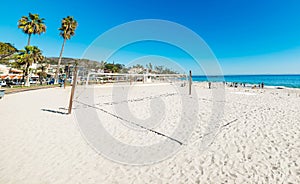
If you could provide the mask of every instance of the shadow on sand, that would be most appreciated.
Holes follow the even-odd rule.
[[[68,113],[60,111],[48,109],[40,109],[43,111],[54,113],[58,114],[67,115],[68,115]]]

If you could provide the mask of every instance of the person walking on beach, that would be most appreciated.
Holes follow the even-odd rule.
[[[261,86],[262,90],[264,87],[264,83],[262,81]]]
[[[208,82],[209,89],[211,89],[211,82]]]

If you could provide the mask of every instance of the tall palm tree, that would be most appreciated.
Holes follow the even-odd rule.
[[[22,17],[18,22],[18,28],[22,29],[25,34],[28,34],[28,41],[27,46],[30,45],[30,41],[32,33],[33,34],[39,34],[39,35],[45,32],[46,32],[46,27],[44,21],[45,20],[44,18],[40,18],[38,14],[35,14],[29,13],[29,16],[22,16]]]
[[[100,65],[100,71],[101,69],[103,73],[105,69],[105,65],[108,63],[104,61],[101,61],[99,65]]]
[[[24,71],[23,80],[26,76],[26,79],[25,86],[30,86],[29,79],[29,71],[30,67],[33,63],[37,63],[43,61],[44,59],[44,55],[43,57],[42,52],[38,47],[34,46],[27,46],[26,45],[25,50],[20,50],[20,51],[16,58],[18,63],[23,66]]]
[[[153,69],[152,63],[151,62],[148,64],[146,64],[146,68],[149,70],[147,71],[151,73]]]
[[[63,43],[60,54],[59,58],[58,63],[57,69],[55,75],[55,83],[59,82],[58,81],[58,75],[60,70],[60,66],[62,57],[62,54],[64,50],[64,48],[66,41],[67,40],[71,39],[71,37],[75,35],[75,31],[78,25],[77,21],[71,16],[67,16],[67,17],[62,19],[61,26],[59,29],[60,30],[60,34],[64,40]]]

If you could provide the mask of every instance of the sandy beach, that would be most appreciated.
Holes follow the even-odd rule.
[[[296,89],[269,89],[225,88],[223,101],[213,96],[212,90],[208,88],[206,83],[195,83],[193,92],[198,95],[191,97],[180,95],[176,87],[169,84],[145,85],[132,85],[125,100],[119,96],[125,95],[117,91],[113,93],[113,87],[109,85],[95,87],[92,102],[89,107],[79,102],[89,103],[90,96],[80,87],[77,92],[73,115],[66,115],[69,99],[70,89],[56,88],[38,90],[6,95],[0,102],[0,184],[66,184],[131,183],[279,183],[300,183],[300,91]],[[107,132],[117,140],[128,145],[134,145],[138,147],[154,145],[169,138],[147,130],[139,130],[126,121],[143,122],[143,127],[171,136],[184,112],[182,101],[189,99],[199,104],[190,120],[197,122],[188,139],[180,139],[181,135],[174,137],[183,143],[179,146],[180,150],[169,157],[152,164],[140,165],[132,165],[115,161],[104,154],[99,153],[89,142],[81,129],[77,114],[94,109]],[[211,130],[212,115],[216,104],[222,108],[223,116],[212,116],[219,126]],[[203,140],[210,136],[210,132],[213,132],[208,145],[203,148]],[[128,107],[130,114],[126,111],[117,111]],[[187,87],[178,88],[188,92]],[[219,87],[213,84],[214,89]],[[119,120],[116,116],[123,118]]]

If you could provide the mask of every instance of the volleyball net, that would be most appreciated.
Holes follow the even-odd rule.
[[[124,83],[133,84],[137,83],[140,84],[161,83],[170,83],[181,84],[179,85],[184,86],[187,84],[188,80],[188,75],[186,74],[151,74],[153,73],[145,74],[129,74],[109,73],[90,73],[92,72],[88,73],[85,79],[84,79],[86,87],[88,85],[102,84],[111,83]]]

